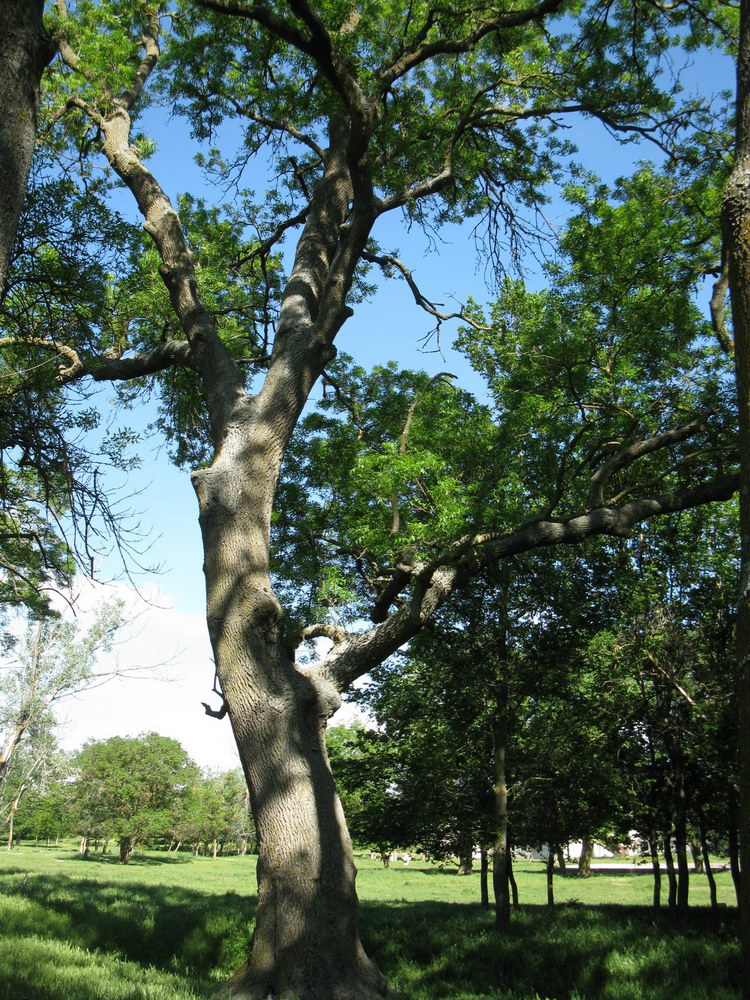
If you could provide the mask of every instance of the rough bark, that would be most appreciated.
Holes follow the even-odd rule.
[[[42,20],[43,0],[5,0],[0,6],[0,102],[3,110],[0,116],[0,297],[4,291],[35,145],[36,123],[41,76],[54,51],[51,40],[45,31]]]
[[[740,32],[737,72],[735,160],[725,191],[722,209],[723,236],[729,266],[739,424],[740,456],[740,581],[736,633],[738,722],[739,734],[739,770],[740,930],[742,965],[743,999],[750,999],[750,0],[740,0]]]
[[[249,960],[225,988],[222,995],[253,1000],[272,984],[276,997],[367,1000],[387,994],[386,982],[363,952],[357,929],[357,901],[352,848],[327,757],[324,736],[325,723],[340,702],[336,690],[324,680],[298,668],[283,633],[280,608],[269,586],[267,532],[276,470],[273,428],[265,429],[266,449],[257,422],[238,424],[231,428],[213,467],[194,475],[204,542],[209,627],[219,675],[248,784],[258,836],[258,909]]]

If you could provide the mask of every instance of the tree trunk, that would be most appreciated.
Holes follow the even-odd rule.
[[[737,905],[739,908],[741,896],[741,879],[739,855],[739,846],[737,830],[734,824],[730,824],[728,835],[728,851],[729,855],[730,871],[734,887]]]
[[[53,47],[42,23],[43,0],[5,0],[0,6],[0,101],[3,110],[0,116],[0,301],[6,284],[8,268],[14,245],[35,144],[36,120],[40,81],[45,67],[53,55]]]
[[[482,844],[480,847],[480,905],[484,908],[489,908],[489,866],[488,853],[486,847]]]
[[[513,909],[517,910],[520,908],[518,888],[514,873],[513,860],[513,855],[509,845],[507,860],[508,877],[511,890],[511,897]]]
[[[729,268],[739,425],[740,474],[740,580],[736,628],[738,728],[739,732],[739,768],[740,932],[743,1000],[750,1000],[750,0],[741,0],[737,76],[735,158],[722,203],[722,225],[725,250]]]
[[[554,906],[554,888],[553,881],[555,856],[553,847],[550,844],[549,849],[548,858],[546,864],[546,876],[547,902],[548,906]]]
[[[565,854],[562,846],[558,845],[556,848],[556,853],[559,871],[562,877],[567,877],[567,867]]]
[[[459,850],[457,876],[466,876],[471,874],[473,870],[473,844],[471,838],[465,838]]]
[[[14,844],[14,825],[15,815],[18,809],[22,797],[27,787],[26,783],[20,785],[11,803],[9,814],[7,818],[8,830],[8,836],[7,847],[8,851],[12,851]]]
[[[707,878],[710,895],[710,901],[712,908],[716,908],[718,903],[716,882],[711,867],[707,836],[705,820],[702,810],[698,812],[699,824],[700,847],[702,856],[703,868]]]
[[[702,845],[700,837],[691,836],[689,846],[693,864],[693,872],[696,874],[703,874],[704,870],[704,859],[702,849]]]
[[[577,877],[582,878],[589,878],[591,874],[591,863],[593,855],[594,841],[589,837],[585,835],[582,839],[582,845],[581,852],[578,864]]]
[[[667,872],[669,890],[668,893],[668,904],[670,911],[674,912],[677,908],[677,902],[678,890],[677,879],[672,852],[670,835],[666,834],[664,838],[664,853]]]
[[[507,642],[505,622],[501,622],[501,635],[499,643],[499,669],[495,689],[495,700],[493,726],[493,748],[494,766],[493,807],[495,830],[493,864],[493,887],[495,902],[495,928],[500,933],[505,933],[510,925],[510,908],[508,866],[508,801],[506,767],[506,755],[508,736],[508,687],[506,670]]]
[[[689,870],[686,825],[686,796],[683,782],[680,778],[676,805],[675,824],[675,848],[677,859],[678,885],[677,894],[677,913],[683,915],[687,912],[689,893]]]
[[[134,847],[134,838],[131,836],[126,836],[119,839],[119,863],[124,865],[128,863],[132,855]]]
[[[89,852],[88,840],[87,836],[84,835],[80,837],[79,852],[83,857],[87,857]]]
[[[653,876],[653,904],[654,908],[660,908],[661,902],[661,870],[658,849],[658,843],[655,837],[649,838],[649,848],[652,866]]]
[[[387,995],[387,983],[361,947],[357,924],[356,872],[351,842],[329,764],[324,735],[327,720],[341,703],[337,690],[314,672],[297,666],[283,630],[281,609],[271,589],[268,568],[270,511],[280,455],[273,433],[273,413],[247,423],[239,413],[211,467],[192,474],[198,497],[204,548],[208,625],[219,678],[247,782],[258,841],[258,905],[249,958],[224,989],[221,995],[253,1000],[271,985],[277,998],[304,1000],[370,1000]]]

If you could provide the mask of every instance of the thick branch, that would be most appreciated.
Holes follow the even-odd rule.
[[[322,623],[318,623],[303,629],[301,635],[303,640],[311,640],[315,638],[321,637],[330,639],[334,644],[338,644],[346,640],[349,636],[345,629],[332,624]]]
[[[709,305],[713,330],[723,351],[731,358],[734,353],[734,342],[727,327],[725,311],[726,296],[729,289],[729,265],[728,260],[723,263],[721,273],[713,287],[712,294]]]
[[[75,350],[69,346],[56,341],[39,338],[22,338],[11,337],[0,339],[0,346],[11,344],[29,344],[54,354],[68,363],[59,369],[57,379],[60,383],[69,384],[89,375],[94,381],[117,381],[128,380],[152,374],[176,366],[193,367],[190,344],[186,341],[167,341],[146,352],[126,358],[109,357],[106,353],[83,361]]]
[[[345,67],[335,51],[330,34],[318,16],[305,0],[288,0],[288,5],[309,30],[309,35],[305,34],[294,25],[273,12],[264,3],[248,4],[231,0],[196,0],[199,6],[215,12],[247,18],[267,29],[270,33],[311,57],[350,111],[356,114],[366,113],[369,105],[355,78]]]
[[[635,501],[618,508],[601,508],[564,520],[537,521],[504,535],[478,535],[459,541],[430,563],[415,566],[412,574],[406,574],[402,590],[411,583],[409,597],[398,610],[388,616],[385,610],[372,617],[377,623],[374,629],[343,641],[324,658],[320,668],[340,692],[417,634],[425,622],[455,591],[492,563],[539,548],[562,544],[579,544],[596,534],[627,538],[635,525],[651,518],[685,510],[711,502],[728,500],[738,489],[738,476],[729,476],[700,486]]]
[[[630,465],[641,457],[654,451],[668,447],[685,440],[694,435],[704,427],[706,421],[715,411],[710,409],[688,424],[634,443],[620,450],[604,465],[599,469],[591,479],[589,505],[593,509],[604,505],[604,491],[608,482],[614,473]]]

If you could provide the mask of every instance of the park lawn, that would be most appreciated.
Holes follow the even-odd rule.
[[[548,909],[542,864],[521,862],[516,869],[522,905],[507,936],[499,940],[492,931],[492,913],[477,906],[479,876],[457,877],[452,870],[419,863],[383,870],[381,863],[360,854],[358,887],[362,905],[362,934],[365,945],[389,979],[410,1000],[675,1000],[736,1000],[739,992],[736,910],[731,904],[714,911],[697,904],[680,924],[649,907],[652,880],[645,874],[603,873],[586,880],[555,877],[555,894],[561,905]],[[0,852],[0,1000],[196,1000],[207,997],[241,962],[252,928],[255,903],[254,857],[199,858],[142,852],[126,867],[98,855],[83,861],[72,848],[35,850],[25,846],[11,853]],[[692,879],[691,903],[709,902],[704,876]],[[733,902],[728,873],[718,874],[720,901]]]

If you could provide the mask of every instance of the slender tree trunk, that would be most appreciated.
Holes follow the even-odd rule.
[[[493,807],[495,830],[493,864],[493,889],[495,901],[495,928],[500,933],[506,932],[510,925],[510,907],[508,865],[509,858],[508,841],[508,805],[506,761],[508,734],[507,634],[505,616],[501,613],[501,623],[498,656],[499,661],[498,676],[495,686],[495,700],[493,726],[493,748],[494,766]]]
[[[554,863],[555,857],[553,848],[550,844],[548,858],[546,864],[546,876],[547,902],[548,906],[554,906],[554,887],[553,883],[554,869]]]
[[[512,850],[509,847],[507,859],[507,866],[509,883],[511,888],[511,894],[512,906],[516,911],[520,908],[518,888],[514,873],[513,858]]]
[[[594,841],[589,837],[585,835],[582,839],[582,845],[581,852],[578,864],[577,877],[582,878],[589,878],[591,874],[591,863],[593,855]]]
[[[687,912],[689,895],[689,864],[688,859],[687,836],[686,794],[682,778],[680,778],[675,813],[675,848],[677,859],[678,885],[677,898],[677,911],[681,916]]]
[[[0,118],[0,301],[6,284],[8,268],[15,240],[35,143],[37,109],[41,76],[53,53],[52,43],[44,29],[42,20],[43,0],[5,0],[0,6],[0,100],[2,107]]]
[[[750,0],[741,0],[737,75],[735,160],[725,191],[722,208],[722,224],[725,250],[729,267],[739,425],[740,469],[740,582],[736,629],[738,728],[739,734],[739,773],[740,929],[743,1000],[750,1000]]]
[[[735,892],[736,901],[739,908],[741,896],[741,880],[738,837],[737,828],[731,823],[728,833],[728,846],[730,870]]]
[[[567,866],[565,852],[562,846],[559,844],[556,848],[556,853],[559,871],[562,877],[567,877]]]
[[[699,840],[703,866],[707,879],[710,895],[710,901],[712,908],[716,908],[718,903],[716,882],[711,867],[705,819],[701,809],[698,814],[699,822]]]
[[[658,843],[655,837],[649,838],[649,848],[652,866],[653,876],[653,904],[654,908],[660,908],[661,902],[661,869],[658,848]]]
[[[8,836],[7,847],[8,851],[12,851],[14,844],[14,825],[15,815],[18,809],[22,797],[25,791],[28,786],[23,782],[19,787],[11,802],[9,813],[7,818],[8,830]]]
[[[668,904],[670,911],[674,912],[677,908],[678,887],[671,844],[671,836],[665,833],[664,842],[664,852],[668,881]]]
[[[489,908],[489,863],[488,854],[486,846],[483,843],[480,847],[480,905],[484,908]]]

